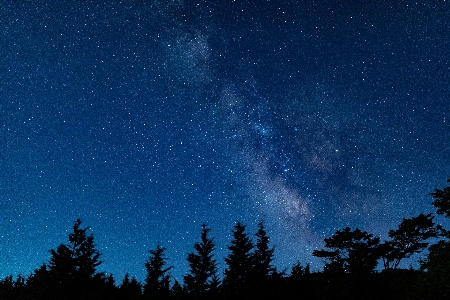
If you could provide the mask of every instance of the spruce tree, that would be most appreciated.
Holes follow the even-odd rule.
[[[217,271],[217,263],[215,259],[213,259],[213,252],[215,249],[215,245],[212,238],[207,237],[210,230],[206,225],[202,225],[201,242],[195,243],[194,246],[196,253],[189,253],[187,259],[189,263],[190,270],[190,274],[184,276],[185,287],[190,294],[196,298],[201,298],[208,294],[212,294],[216,291],[218,286]]]
[[[145,298],[150,299],[165,299],[169,298],[170,294],[170,277],[169,270],[172,269],[172,266],[166,268],[166,263],[167,259],[164,252],[165,252],[166,248],[159,245],[155,250],[150,250],[150,256],[149,260],[145,263],[145,267],[147,271],[147,275],[145,279],[144,290],[144,294]]]
[[[253,269],[253,258],[252,251],[254,247],[253,244],[248,235],[245,231],[246,227],[242,223],[238,222],[234,227],[233,232],[232,230],[233,238],[231,245],[227,247],[230,251],[229,255],[224,259],[228,267],[225,270],[223,283],[225,288],[229,293],[234,294],[240,292],[250,281]]]
[[[272,277],[276,272],[276,270],[272,264],[274,253],[274,248],[269,248],[269,237],[266,232],[264,225],[261,220],[258,224],[258,230],[256,234],[255,233],[256,239],[255,250],[253,255],[254,267],[254,273],[255,279],[258,283],[266,280]]]
[[[102,263],[99,259],[100,254],[95,248],[93,235],[87,235],[88,228],[81,228],[81,220],[77,219],[73,227],[73,231],[69,236],[69,242],[67,245],[61,243],[56,250],[50,250],[51,256],[48,273],[46,277],[49,282],[55,289],[51,292],[60,297],[71,299],[85,299],[90,294],[92,290],[96,289],[96,283],[95,279],[96,273],[96,268]]]
[[[77,219],[73,227],[73,233],[69,234],[69,245],[60,244],[56,250],[50,250],[51,256],[49,264],[50,271],[60,272],[62,276],[68,276],[72,279],[74,278],[87,279],[92,278],[96,271],[96,267],[102,263],[99,259],[100,253],[95,249],[94,238],[92,234],[88,236],[86,232],[90,228],[80,228],[81,224],[81,220]]]

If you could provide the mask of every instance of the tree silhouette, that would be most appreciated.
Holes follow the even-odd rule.
[[[255,250],[253,255],[254,271],[256,281],[259,282],[266,280],[270,278],[275,274],[276,274],[276,270],[272,264],[273,259],[274,255],[274,248],[269,248],[269,238],[265,230],[264,224],[261,220],[258,224],[258,230],[256,234],[255,233],[256,239]]]
[[[39,275],[45,276],[45,279],[51,282],[54,288],[53,292],[63,298],[74,299],[86,299],[87,295],[95,288],[96,268],[102,263],[99,259],[100,254],[95,248],[93,235],[87,235],[88,228],[81,228],[81,220],[77,219],[73,227],[73,232],[69,234],[69,244],[59,244],[56,250],[50,250],[51,256],[48,266],[48,271],[41,269]]]
[[[299,261],[292,266],[289,278],[281,278],[285,272],[278,273],[273,265],[274,248],[269,247],[269,238],[262,222],[258,223],[255,245],[245,231],[246,227],[240,221],[232,228],[233,237],[228,247],[230,251],[225,260],[226,266],[223,284],[219,289],[217,275],[217,263],[213,255],[215,243],[209,236],[210,229],[202,225],[201,240],[194,244],[194,251],[186,256],[191,271],[184,277],[185,285],[181,286],[177,280],[170,289],[170,268],[166,264],[165,248],[158,245],[155,250],[150,250],[150,256],[145,265],[147,276],[143,285],[127,274],[117,288],[113,275],[96,271],[100,264],[99,255],[95,248],[93,235],[88,235],[88,228],[82,228],[80,219],[76,221],[69,236],[69,242],[49,251],[51,255],[50,261],[37,269],[26,279],[20,275],[15,281],[11,275],[0,281],[0,299],[28,299],[39,300],[63,299],[67,300],[130,299],[298,299],[299,295],[313,299],[366,299],[367,294],[372,299],[450,299],[450,235],[443,228],[442,240],[429,247],[429,254],[421,263],[421,270],[395,270],[362,276],[373,272],[381,254],[386,268],[396,269],[401,260],[421,251],[429,244],[425,240],[438,235],[432,214],[421,214],[416,217],[404,219],[395,230],[389,230],[390,240],[380,245],[379,238],[359,229],[352,230],[348,227],[337,231],[329,238],[325,239],[325,250],[314,250],[313,255],[326,259],[325,272],[315,272],[309,276],[310,272],[309,264],[303,267]],[[433,194],[438,210],[444,206],[445,190],[435,190]]]
[[[426,272],[426,276],[427,282],[431,285],[433,290],[436,290],[438,295],[439,295],[444,299],[450,299],[450,242],[447,240],[443,240],[429,247],[429,253],[426,258],[420,261],[421,265],[421,269]]]
[[[229,293],[234,294],[243,290],[244,286],[248,284],[251,278],[253,267],[253,257],[252,252],[253,248],[253,244],[248,235],[245,231],[246,227],[242,223],[238,222],[234,227],[232,232],[233,236],[233,239],[228,247],[230,251],[229,255],[225,258],[225,262],[228,266],[225,270],[223,284],[225,288]]]
[[[446,218],[450,218],[450,186],[449,186],[447,187],[446,187],[442,190],[439,189],[435,189],[435,191],[431,193],[432,197],[435,199],[432,203],[437,209],[437,214],[444,215],[445,215]],[[450,178],[446,181],[450,183]]]
[[[11,299],[14,297],[15,293],[15,287],[13,277],[14,276],[10,275],[0,281],[0,299]]]
[[[69,234],[69,245],[60,244],[56,250],[50,250],[51,256],[49,264],[50,271],[58,272],[62,276],[68,276],[72,279],[74,278],[87,279],[92,278],[96,271],[96,267],[102,263],[99,259],[100,253],[95,249],[94,242],[94,238],[92,234],[87,236],[86,231],[90,228],[80,228],[81,224],[81,220],[77,219],[73,227],[73,233]]]
[[[171,289],[171,299],[186,299],[188,298],[188,294],[186,288],[181,286],[179,282],[176,279]]]
[[[390,268],[396,269],[402,259],[407,258],[416,253],[423,251],[429,244],[424,240],[437,236],[437,232],[434,226],[433,218],[432,214],[421,214],[416,217],[408,218],[410,219],[404,218],[396,230],[389,230],[388,236],[392,239],[380,245],[380,253],[383,260],[384,267],[385,269]]]
[[[50,295],[52,294],[50,290],[49,286],[51,282],[47,264],[44,263],[29,276],[27,282],[27,287],[30,298],[38,300],[39,299],[51,299]]]
[[[310,274],[310,266],[309,262],[304,268],[302,265],[299,260],[291,267],[290,277],[297,277]]]
[[[0,299],[25,299],[26,291],[27,287],[26,283],[26,279],[21,275],[19,274],[15,281],[12,275],[8,276],[0,281]]]
[[[124,299],[137,300],[142,298],[142,285],[137,281],[135,277],[134,277],[130,279],[129,275],[127,272],[122,282],[119,287],[119,297],[120,299]]]
[[[430,246],[428,255],[425,259],[421,260],[421,269],[426,271],[426,277],[427,281],[436,292],[443,299],[448,299],[450,295],[450,235],[449,231],[440,226],[436,227],[441,230],[444,240],[439,241],[438,243]],[[446,186],[443,190],[437,189],[431,193],[432,197],[435,199],[432,203],[437,209],[437,213],[443,215],[447,218],[450,218],[450,186]],[[450,178],[446,181],[450,183]]]
[[[118,289],[115,283],[115,280],[112,274],[107,275],[104,273],[96,273],[93,279],[94,285],[89,295],[89,298],[84,299],[116,299],[116,294],[117,296]]]
[[[144,294],[145,298],[152,299],[165,299],[169,298],[170,294],[170,277],[169,270],[173,268],[173,266],[165,268],[167,259],[164,252],[165,252],[166,248],[159,245],[155,250],[150,250],[150,256],[149,260],[145,263],[145,267],[147,271],[147,275],[145,279],[144,290]]]
[[[352,230],[348,227],[347,227],[341,231],[336,231],[331,238],[324,238],[326,248],[334,249],[332,251],[324,250],[313,250],[313,256],[324,258],[328,261],[325,266],[325,271],[336,272],[342,272],[354,274],[364,274],[371,273],[377,265],[377,261],[379,257],[378,251],[379,241],[378,237],[373,238],[373,235],[359,229]]]
[[[184,276],[185,287],[190,294],[196,298],[201,298],[208,294],[210,295],[217,291],[219,283],[217,276],[217,263],[215,259],[213,259],[213,252],[215,249],[215,245],[212,238],[208,238],[209,228],[202,224],[201,241],[194,244],[195,253],[189,253],[187,259],[189,263],[190,273]]]

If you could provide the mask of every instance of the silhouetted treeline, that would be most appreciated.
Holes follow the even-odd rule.
[[[277,270],[273,263],[275,251],[269,244],[270,239],[266,232],[263,222],[259,222],[254,241],[246,230],[246,226],[239,222],[232,229],[232,239],[228,246],[229,254],[225,259],[226,267],[223,275],[218,274],[217,262],[214,257],[215,243],[207,226],[202,224],[200,240],[194,244],[193,251],[187,255],[189,270],[182,283],[172,279],[170,271],[174,267],[167,265],[166,248],[160,245],[149,251],[149,259],[144,263],[147,273],[144,283],[126,274],[122,281],[116,282],[112,275],[107,276],[96,269],[102,262],[94,243],[94,236],[88,233],[88,228],[82,228],[80,219],[75,221],[67,242],[50,251],[50,259],[27,277],[20,275],[16,278],[9,276],[0,281],[0,299],[65,299],[69,300],[126,299],[322,299],[450,299],[450,230],[434,223],[434,215],[430,213],[402,220],[397,229],[388,231],[389,240],[381,242],[380,238],[357,228],[353,230],[348,227],[337,231],[330,237],[325,239],[325,249],[312,251],[313,256],[324,258],[325,264],[323,271],[311,272],[309,264],[294,263],[289,273]],[[437,214],[450,218],[450,185],[441,190],[437,189],[431,193]],[[401,261],[426,249],[430,251],[421,261],[419,270],[398,268]],[[380,272],[374,271],[381,261],[384,269]],[[438,242],[429,246],[429,238],[437,238]]]

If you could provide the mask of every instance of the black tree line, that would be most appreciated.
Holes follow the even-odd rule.
[[[263,222],[259,222],[253,239],[242,222],[237,222],[232,229],[232,239],[228,247],[229,253],[225,260],[226,267],[222,276],[218,272],[217,261],[214,256],[216,246],[209,227],[202,225],[199,242],[194,243],[193,251],[187,254],[189,270],[181,283],[171,277],[172,266],[168,265],[168,259],[165,254],[166,248],[160,245],[149,251],[149,257],[144,265],[147,273],[144,284],[126,274],[121,283],[116,285],[115,278],[96,269],[101,265],[100,254],[96,249],[93,234],[88,234],[89,228],[83,228],[81,220],[76,220],[67,242],[50,251],[50,259],[27,277],[19,276],[15,279],[10,275],[0,281],[0,299],[231,299],[244,296],[248,299],[272,299],[282,296],[287,299],[297,299],[299,288],[313,298],[330,299],[363,299],[371,289],[373,294],[387,293],[382,296],[387,299],[420,299],[431,296],[440,299],[450,299],[450,231],[434,222],[435,216],[430,213],[403,219],[397,229],[389,230],[388,240],[381,242],[380,238],[359,229],[345,228],[337,231],[330,237],[325,239],[325,249],[314,250],[312,255],[324,259],[325,265],[323,271],[311,272],[309,264],[304,266],[299,262],[294,264],[289,275],[276,269],[273,263],[276,250],[272,247]],[[432,204],[437,210],[437,214],[450,219],[450,186],[430,193],[434,200]],[[400,262],[426,249],[430,251],[420,262],[420,270],[399,269]],[[382,271],[375,271],[381,260]],[[429,239],[437,241],[429,247]]]

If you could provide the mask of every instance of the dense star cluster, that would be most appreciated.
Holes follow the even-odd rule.
[[[219,272],[223,272],[233,227],[240,221],[256,234],[258,223],[263,220],[274,251],[275,266],[281,270],[299,261],[315,270],[324,266],[311,252],[324,247],[324,238],[345,227],[360,228],[383,238],[405,218],[432,211],[430,192],[450,176],[450,7],[448,1],[395,1],[391,3],[233,0],[221,1],[124,1],[93,1],[0,1],[0,212],[0,279],[10,274],[28,275],[50,257],[49,251],[65,241],[74,221],[79,218],[93,231],[103,264],[99,267],[122,279],[126,272],[142,281],[149,250],[164,246],[173,277],[181,281],[188,268],[187,255],[192,251],[204,223],[211,229],[208,234],[214,238]]]

